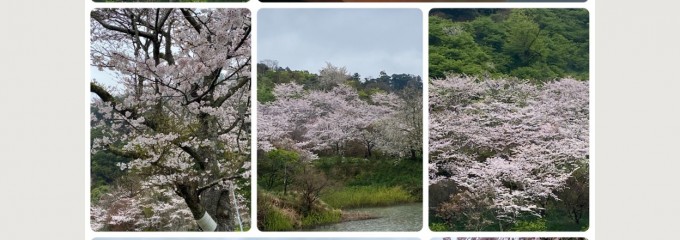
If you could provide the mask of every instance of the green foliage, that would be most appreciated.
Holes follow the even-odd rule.
[[[96,186],[92,186],[90,193],[91,197],[91,201],[95,202],[102,197],[100,196],[102,196],[110,191],[110,189],[108,185],[100,185]]]
[[[430,230],[434,232],[441,231],[446,231],[450,230],[447,226],[446,224],[442,223],[434,222],[430,222],[429,226]]]
[[[300,166],[299,157],[298,153],[282,149],[276,149],[268,152],[258,159],[258,172],[263,176],[258,178],[258,185],[267,190],[287,190],[287,187],[291,184],[292,178],[299,170]]]
[[[393,187],[367,186],[356,186],[352,187],[347,187],[335,190],[322,195],[322,199],[331,206],[337,208],[354,208],[376,206],[385,206],[403,203],[414,202],[415,198],[411,196],[408,192],[399,186]]]
[[[265,83],[259,84],[258,82],[257,95],[257,100],[262,103],[274,101],[275,99],[273,92],[273,85],[270,81],[270,83]]]
[[[301,85],[306,89],[321,89],[319,75],[315,73],[311,73],[305,70],[293,70],[276,66],[269,66],[264,63],[258,63],[257,68],[258,73],[257,98],[258,102],[263,103],[276,100],[273,94],[274,88],[276,84],[289,83],[293,82]],[[422,80],[420,76],[405,74],[395,74],[389,75],[383,70],[377,78],[367,78],[361,79],[356,72],[344,83],[356,89],[359,95],[362,100],[370,100],[370,96],[379,92],[393,92],[398,93],[407,89],[415,89],[422,90]]]
[[[464,24],[452,22],[439,17],[430,17],[430,29],[429,38],[431,43],[430,50],[430,72],[433,77],[442,77],[450,73],[463,73],[477,75],[490,72],[492,66],[490,60],[490,56],[476,43],[472,35],[464,29]]]
[[[430,75],[438,79],[450,74],[461,74],[492,77],[504,77],[508,76],[541,81],[570,76],[579,79],[588,79],[589,53],[589,22],[587,10],[581,9],[455,9],[457,10],[442,9],[433,11],[430,17]]]
[[[281,67],[272,68],[262,63],[258,63],[258,69],[257,99],[261,103],[273,101],[276,99],[275,98],[272,92],[276,84],[295,82],[308,88],[314,85],[317,81],[318,75],[306,71],[298,70],[291,70],[288,68],[279,68]]]
[[[516,222],[512,228],[510,229],[513,231],[546,231],[548,230],[547,225],[547,221],[544,219],[537,219],[535,220],[525,220]]]
[[[103,151],[99,151],[92,155],[91,156],[91,189],[97,188],[97,187],[105,185],[109,185],[124,175],[124,173],[117,164],[120,163],[125,163],[129,161],[129,159]]]
[[[282,149],[276,149],[267,153],[267,158],[271,159],[278,162],[289,163],[295,162],[299,159],[299,155],[295,152]]]
[[[90,185],[91,193],[91,200],[96,203],[104,193],[105,194],[109,192],[112,185],[122,177],[125,175],[118,165],[121,163],[126,163],[130,161],[130,159],[116,155],[106,151],[98,151],[90,156],[90,171],[91,175],[90,177],[91,181]],[[90,132],[91,136],[91,143],[94,139],[103,137],[102,129],[92,128]],[[100,115],[96,108],[91,108],[92,113],[98,117],[100,117]],[[115,147],[120,147],[123,143],[114,143]]]

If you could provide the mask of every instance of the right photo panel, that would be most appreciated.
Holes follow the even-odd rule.
[[[587,231],[589,223],[589,12],[585,9],[432,9],[429,14],[429,224],[431,231]]]

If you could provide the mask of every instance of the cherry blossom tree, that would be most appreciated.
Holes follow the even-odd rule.
[[[361,100],[356,90],[344,84],[333,88],[328,91],[310,91],[308,97],[314,104],[317,110],[318,117],[309,121],[307,127],[307,132],[306,136],[308,140],[303,146],[308,146],[313,150],[334,149],[335,155],[343,155],[344,145],[350,141],[360,141],[369,142],[368,146],[370,149],[370,141],[377,141],[376,139],[371,140],[371,130],[377,128],[381,119],[390,115],[389,109],[378,105],[369,104],[365,101]]]
[[[141,190],[165,195],[152,207],[139,207],[135,204],[125,204],[127,213],[161,216],[163,204],[172,204],[176,208],[180,198],[183,208],[169,211],[188,211],[199,228],[205,231],[228,231],[237,229],[243,217],[247,218],[248,211],[242,211],[248,197],[241,194],[239,189],[248,187],[250,168],[249,156],[250,122],[250,12],[245,9],[96,9],[91,14],[91,65],[116,77],[117,85],[107,86],[93,79],[89,88],[94,95],[92,104],[96,111],[91,120],[92,128],[102,131],[102,137],[93,140],[91,152],[106,151],[132,160],[120,164],[120,168],[139,178]],[[149,202],[149,194],[126,194],[130,203]],[[102,210],[95,205],[92,211],[94,219],[101,215]],[[136,226],[130,230],[147,229]],[[93,228],[97,227],[97,221],[93,221]],[[109,214],[109,219],[119,219]]]
[[[189,209],[185,207],[184,200],[173,192],[160,188],[156,188],[151,191],[139,191],[139,189],[134,189],[117,187],[116,189],[102,197],[98,200],[98,204],[92,206],[91,210],[92,229],[97,230],[120,231],[131,231],[129,230],[142,231],[152,229],[166,231],[188,231],[196,228],[196,224]]]
[[[358,141],[365,144],[367,151],[366,156],[370,156],[372,149],[376,148],[385,151],[390,151],[397,146],[404,136],[391,136],[386,132],[387,128],[394,127],[394,121],[398,121],[396,111],[403,106],[403,101],[395,103],[389,101],[400,101],[395,95],[390,95],[372,104],[360,99],[356,90],[346,85],[339,85],[327,91],[323,90],[306,90],[300,85],[293,83],[277,85],[274,90],[276,100],[258,105],[259,116],[258,125],[258,145],[261,150],[269,151],[290,141],[294,142],[296,151],[304,153],[310,159],[316,158],[314,152],[330,150],[336,155],[343,155],[344,147],[349,141]],[[394,150],[396,156],[404,149]],[[401,128],[394,132],[404,133]],[[388,143],[392,139],[395,143]]]
[[[558,199],[556,192],[562,189],[573,172],[581,166],[587,166],[589,133],[588,128],[589,113],[588,82],[569,79],[562,79],[539,85],[534,85],[515,80],[482,80],[474,78],[455,76],[431,81],[430,114],[430,183],[434,184],[440,181],[454,181],[458,187],[449,204],[457,205],[446,209],[466,210],[459,206],[461,201],[475,201],[488,207],[502,231],[502,223],[512,223],[519,217],[530,215],[540,217],[544,214],[545,202],[550,199]],[[478,223],[490,223],[476,217]],[[440,211],[440,216],[448,214]]]
[[[310,100],[304,97],[306,94],[302,86],[294,83],[280,84],[274,88],[274,94],[276,101],[265,103],[258,103],[258,148],[266,151],[270,151],[276,148],[282,148],[299,152],[301,156],[307,160],[315,159],[316,155],[305,149],[300,148],[299,143],[305,140],[303,136],[306,132],[305,126],[309,120],[316,117],[317,113]]]
[[[382,116],[379,124],[378,124],[383,142],[380,148],[383,152],[391,153],[402,157],[407,156],[412,160],[418,160],[418,153],[422,151],[422,92],[410,90],[403,93],[399,96],[393,93],[379,93],[374,95],[372,100],[377,104],[387,109],[386,114]]]
[[[347,67],[341,67],[335,66],[328,62],[327,62],[325,67],[319,71],[319,82],[318,84],[320,88],[324,90],[328,90],[334,87],[342,84],[351,77],[350,76],[346,68]]]

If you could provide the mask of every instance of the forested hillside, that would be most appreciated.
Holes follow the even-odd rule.
[[[584,9],[433,9],[430,15],[429,48],[430,60],[430,77],[441,78],[450,73],[498,77],[511,76],[524,79],[545,80],[566,77],[572,77],[578,79],[588,79],[589,41],[588,29],[589,25],[588,11]]]
[[[379,92],[404,93],[404,91],[422,91],[422,77],[409,74],[389,74],[383,71],[376,73],[378,77],[362,77],[357,73],[350,74],[346,69],[328,63],[323,72],[317,73],[312,73],[306,70],[292,70],[288,67],[282,67],[278,66],[278,62],[273,60],[265,60],[257,65],[258,76],[257,97],[259,102],[269,102],[275,99],[272,92],[276,84],[291,83],[295,83],[301,85],[306,89],[323,88],[329,88],[321,85],[328,84],[329,78],[339,78],[338,83],[348,85],[357,90],[361,99],[369,99],[372,94]],[[320,76],[324,73],[333,73],[338,76]]]

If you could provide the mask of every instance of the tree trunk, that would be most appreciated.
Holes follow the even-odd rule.
[[[202,198],[201,200],[206,208],[207,213],[214,217],[217,224],[216,231],[232,231],[236,228],[236,224],[234,220],[235,213],[234,204],[231,200],[230,194],[231,194],[230,190],[213,187],[213,188],[207,190],[201,194]]]
[[[367,147],[367,151],[365,155],[366,158],[370,158],[372,155],[372,149],[373,147],[371,143],[369,142],[365,143],[367,144],[366,147]]]
[[[215,231],[217,226],[217,225],[210,215],[207,213],[205,208],[201,202],[198,193],[197,188],[194,186],[181,184],[177,184],[177,192],[185,201],[191,212],[193,217],[197,222],[200,228],[204,231]]]
[[[214,187],[206,190],[200,196],[195,186],[180,184],[177,187],[177,193],[184,199],[200,229],[204,231],[230,231],[234,229],[234,224],[232,220],[233,212],[228,190],[218,189]]]
[[[336,153],[337,155],[341,155],[340,152],[340,147],[338,142],[335,143],[336,147]]]
[[[580,224],[580,217],[577,211],[572,209],[572,211],[573,219],[576,224]]]

